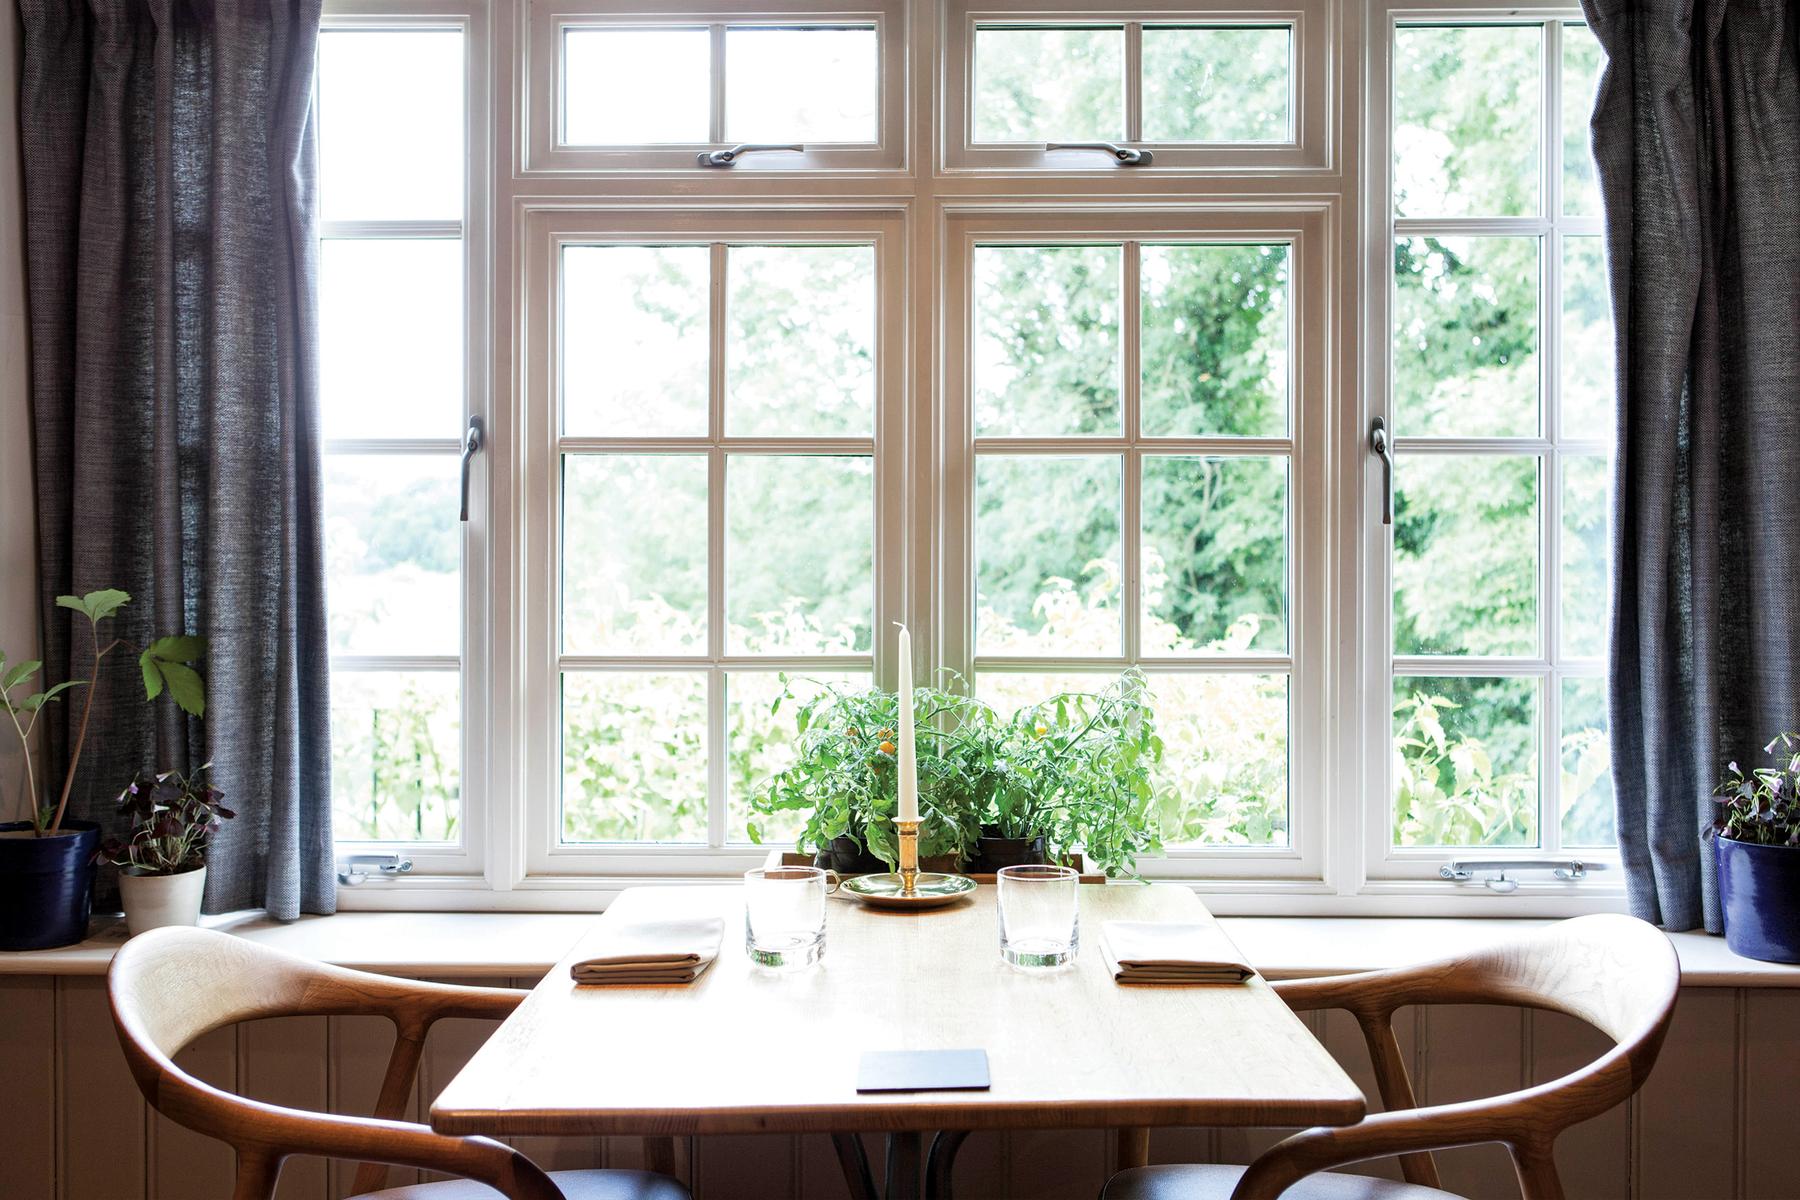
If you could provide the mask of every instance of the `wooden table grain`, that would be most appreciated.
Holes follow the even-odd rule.
[[[771,974],[752,967],[742,952],[742,892],[737,886],[640,887],[623,893],[596,924],[706,914],[722,915],[727,928],[720,958],[696,984],[685,987],[583,988],[568,976],[592,935],[571,950],[431,1105],[431,1125],[443,1133],[505,1135],[640,1135],[967,1130],[1003,1128],[1136,1128],[1148,1126],[1300,1126],[1355,1123],[1366,1111],[1361,1091],[1262,980],[1222,987],[1120,987],[1113,982],[1097,946],[1101,923],[1110,919],[1211,921],[1193,891],[1176,885],[1112,884],[1080,888],[1082,948],[1072,968],[1040,976],[1009,967],[999,958],[992,886],[956,908],[929,913],[888,913],[833,899],[822,966],[799,974]],[[985,1092],[858,1095],[854,1081],[863,1050],[985,1048],[993,1086]]]

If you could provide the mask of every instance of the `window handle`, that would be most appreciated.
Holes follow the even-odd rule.
[[[1502,894],[1508,894],[1517,890],[1520,881],[1508,876],[1507,872],[1547,870],[1559,881],[1574,882],[1583,879],[1589,872],[1605,870],[1606,864],[1572,859],[1453,859],[1440,868],[1440,877],[1455,882],[1470,882],[1478,871],[1497,872],[1482,881],[1489,890]]]
[[[1383,468],[1382,524],[1392,526],[1394,515],[1394,467],[1389,436],[1384,418],[1378,416],[1373,419],[1369,440],[1370,450],[1381,459]]]
[[[728,148],[703,151],[697,157],[698,165],[705,167],[722,168],[731,167],[740,156],[749,153],[772,152],[804,152],[803,144],[769,144],[741,143]]]
[[[1107,152],[1122,166],[1149,166],[1153,161],[1153,154],[1152,150],[1127,147],[1111,142],[1098,141],[1094,142],[1062,143],[1048,143],[1045,147],[1046,152],[1061,150],[1097,150]]]
[[[471,416],[464,438],[460,464],[460,522],[468,523],[470,515],[471,459],[482,448],[484,443],[482,422],[480,416]]]
[[[388,877],[411,872],[413,868],[413,860],[396,853],[362,854],[350,856],[338,874],[339,883],[349,886],[359,886],[372,877],[367,868],[373,867],[380,876]]]

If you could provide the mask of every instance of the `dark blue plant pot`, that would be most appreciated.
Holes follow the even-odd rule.
[[[1751,844],[1720,836],[1714,838],[1719,887],[1728,947],[1734,953],[1747,958],[1784,963],[1800,963],[1800,847]]]
[[[0,951],[41,950],[79,943],[87,934],[100,833],[97,823],[65,819],[61,834],[39,838],[28,836],[0,837]],[[31,830],[30,822],[0,823],[0,834]]]

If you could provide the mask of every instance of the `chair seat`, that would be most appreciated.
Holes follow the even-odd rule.
[[[582,1170],[549,1173],[567,1200],[692,1200],[689,1190],[674,1179],[655,1173],[626,1170]],[[477,1182],[465,1180],[450,1180],[387,1189],[358,1196],[351,1200],[504,1200],[502,1193]]]
[[[1114,1175],[1104,1188],[1101,1200],[1226,1200],[1247,1168],[1234,1165],[1169,1165],[1129,1169]],[[1356,1175],[1326,1172],[1308,1176],[1282,1193],[1281,1200],[1460,1200],[1455,1195],[1437,1189]]]

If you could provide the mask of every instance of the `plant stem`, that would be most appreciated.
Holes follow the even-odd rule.
[[[102,650],[99,643],[97,623],[90,619],[90,629],[94,654],[92,677],[84,701],[82,717],[72,751],[64,782],[54,816],[47,829],[49,833],[59,832],[69,799],[88,730],[94,696],[98,689],[101,660],[121,643],[116,640]]]
[[[27,791],[26,795],[27,815],[32,825],[34,836],[43,836],[38,826],[38,806],[35,785],[35,774],[31,756],[30,731],[20,726],[16,709],[12,705],[9,700],[6,705],[9,717],[20,738],[27,775]],[[34,730],[36,719],[35,714],[31,725]]]

